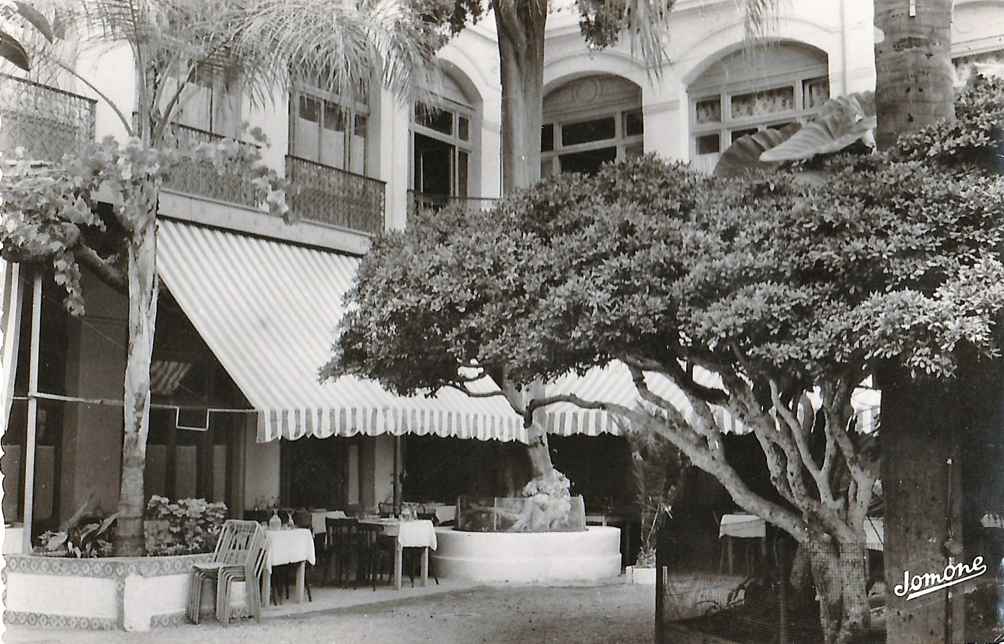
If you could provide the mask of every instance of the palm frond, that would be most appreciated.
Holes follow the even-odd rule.
[[[326,89],[343,94],[354,94],[369,83],[373,70],[380,70],[381,83],[400,96],[411,96],[431,77],[435,52],[443,41],[441,36],[423,22],[411,4],[393,0],[362,0],[358,2],[319,0],[246,0],[237,26],[233,50],[252,86],[268,81],[288,84],[291,75],[301,75],[319,81]]]

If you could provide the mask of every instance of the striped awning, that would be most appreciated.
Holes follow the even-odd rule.
[[[159,229],[158,267],[161,278],[211,350],[258,413],[258,442],[287,438],[393,434],[411,434],[526,442],[526,434],[520,419],[502,398],[470,398],[455,390],[442,390],[434,397],[401,397],[390,393],[375,382],[348,376],[323,384],[318,381],[319,368],[328,360],[343,307],[343,296],[351,286],[360,260],[347,255],[162,219]],[[484,391],[497,388],[489,379],[474,384]]]
[[[618,361],[613,361],[605,366],[592,368],[584,376],[568,375],[545,387],[546,395],[573,394],[585,400],[616,403],[632,409],[644,408],[655,412],[655,407],[643,402],[639,396],[626,365]],[[615,415],[599,410],[583,409],[569,403],[560,403],[546,407],[545,420],[548,433],[563,436],[580,434],[595,436],[605,433],[620,436],[623,432],[623,422]],[[673,405],[690,422],[695,411],[682,390],[666,377],[658,373],[646,372],[646,384],[651,391]],[[877,423],[880,400],[880,392],[863,387],[855,390],[852,396],[852,403],[857,419],[857,429],[866,433],[873,431]],[[749,430],[725,408],[712,405],[712,411],[720,427],[727,433],[744,434]],[[695,380],[701,385],[721,387],[721,380],[713,373],[697,368],[694,373]],[[820,401],[818,394],[808,396],[817,409]]]

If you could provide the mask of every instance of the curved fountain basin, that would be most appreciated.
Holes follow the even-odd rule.
[[[590,526],[585,531],[536,533],[496,532],[464,532],[442,527],[436,529],[438,546],[430,555],[436,574],[445,578],[455,578],[487,583],[557,583],[573,581],[594,581],[619,575],[621,562],[620,545],[620,529],[612,527]]]

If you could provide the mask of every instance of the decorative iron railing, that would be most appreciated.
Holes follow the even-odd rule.
[[[384,231],[385,182],[287,154],[286,159],[286,177],[289,184],[287,200],[291,210],[303,220],[340,226],[372,234],[378,234]]]
[[[25,158],[42,161],[55,162],[60,160],[64,154],[76,152],[85,145],[95,141],[95,100],[42,84],[0,73],[0,151],[7,157],[13,157],[18,147],[23,148]]]
[[[480,197],[465,197],[436,194],[413,191],[408,191],[408,214],[409,218],[421,210],[429,209],[436,211],[445,207],[458,205],[466,210],[487,210],[493,208],[498,202],[498,198]]]
[[[254,185],[245,168],[234,167],[233,169],[224,168],[222,172],[213,167],[212,162],[187,159],[172,171],[169,179],[164,183],[164,187],[189,194],[242,205],[255,208],[265,200],[265,195],[262,190]],[[193,148],[201,143],[219,143],[228,137],[204,130],[174,123],[169,128],[167,139],[174,142],[181,148]],[[244,142],[238,142],[243,146],[251,146],[255,144]]]

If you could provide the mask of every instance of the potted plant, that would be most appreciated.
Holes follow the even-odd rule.
[[[665,521],[672,517],[671,508],[682,491],[682,483],[687,470],[692,466],[688,459],[665,438],[651,430],[636,430],[625,433],[632,450],[632,470],[635,486],[635,496],[640,510],[641,526],[641,546],[634,565],[626,567],[626,576],[630,583],[652,585],[656,584],[656,555],[659,532]]]

